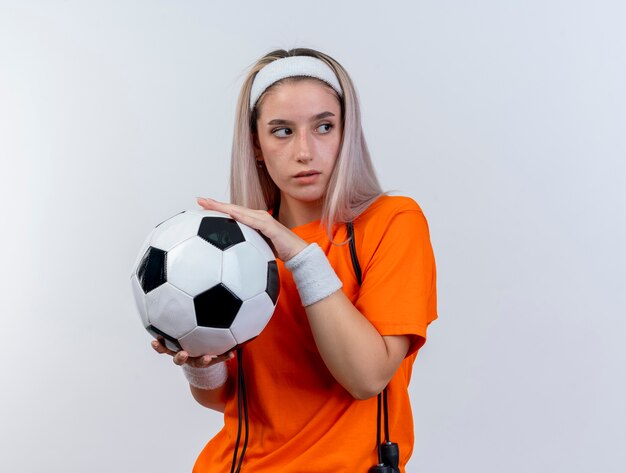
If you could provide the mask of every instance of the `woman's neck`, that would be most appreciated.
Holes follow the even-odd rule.
[[[320,201],[308,202],[295,201],[290,199],[282,197],[278,214],[278,220],[289,229],[294,228],[315,221],[320,220],[322,212],[322,204]]]

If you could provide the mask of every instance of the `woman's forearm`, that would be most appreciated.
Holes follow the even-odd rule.
[[[381,336],[377,330],[354,306],[342,291],[337,291],[330,296],[305,308],[317,347],[326,365],[337,381],[341,384],[357,399],[364,399],[374,396],[383,390],[399,367],[408,352],[410,341],[409,336]]]
[[[218,388],[210,390],[197,388],[197,387],[190,385],[190,389],[193,397],[200,405],[220,412],[224,412],[226,402],[231,394],[233,385],[232,381],[229,377],[225,384]]]

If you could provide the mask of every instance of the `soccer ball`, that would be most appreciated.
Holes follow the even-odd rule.
[[[141,249],[131,276],[131,283],[139,315],[146,330],[156,338],[162,339],[166,346],[173,351],[185,350],[192,356],[224,354],[260,334],[272,316],[279,294],[279,279],[277,265],[271,248],[256,230],[237,222],[226,214],[205,210],[188,210],[161,223],[151,232]]]

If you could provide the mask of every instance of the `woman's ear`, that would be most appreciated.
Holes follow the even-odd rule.
[[[253,132],[252,136],[253,146],[255,159],[258,161],[263,161],[263,157],[259,139],[257,134]]]

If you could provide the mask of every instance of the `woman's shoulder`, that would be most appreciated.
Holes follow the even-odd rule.
[[[387,195],[385,194],[378,197],[355,221],[355,223],[364,224],[372,222],[382,222],[391,220],[395,216],[400,213],[407,212],[416,212],[422,214],[422,210],[418,203],[413,199],[407,196]]]
[[[399,196],[381,195],[363,212],[354,221],[354,231],[357,244],[364,248],[370,248],[373,252],[382,241],[394,241],[398,238],[404,239],[408,235],[417,240],[421,234],[428,238],[428,225],[421,208],[415,200],[406,196]]]
[[[423,259],[430,240],[428,224],[420,206],[414,199],[406,196],[395,196],[383,195],[374,201],[354,222],[354,236],[359,259],[364,272],[370,270],[373,264],[383,268],[407,267],[416,264]],[[382,275],[392,274],[383,271]],[[370,278],[373,273],[369,272]]]

